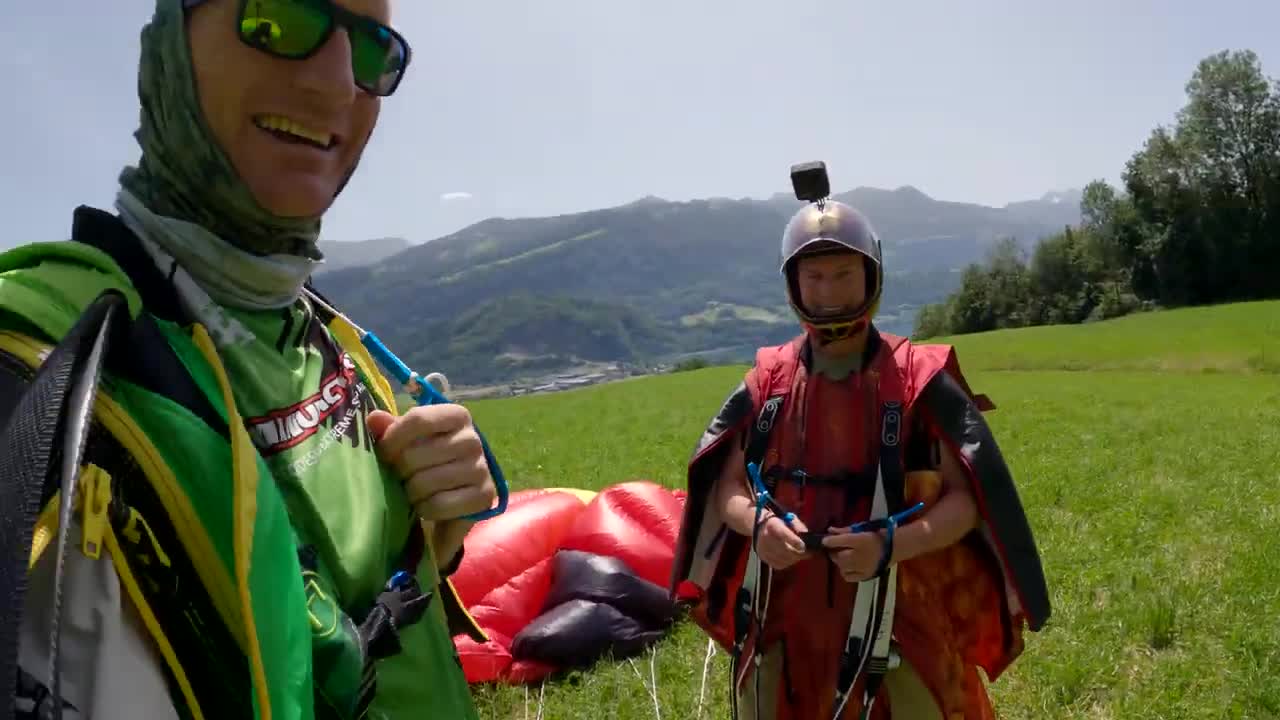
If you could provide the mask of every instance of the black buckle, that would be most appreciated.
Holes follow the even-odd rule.
[[[415,576],[405,571],[399,571],[389,580],[385,590],[379,594],[374,606],[360,627],[359,633],[365,645],[367,657],[377,659],[389,657],[402,651],[398,631],[416,622],[422,617],[435,593],[431,591],[422,591]]]
[[[823,544],[823,538],[827,537],[830,533],[826,531],[807,531],[799,533],[800,538],[801,538],[807,551],[815,552],[829,550]]]

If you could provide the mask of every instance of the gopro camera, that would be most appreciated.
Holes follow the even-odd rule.
[[[796,198],[803,201],[816,202],[825,199],[830,193],[830,185],[824,161],[813,161],[792,165],[790,172],[791,179]]]

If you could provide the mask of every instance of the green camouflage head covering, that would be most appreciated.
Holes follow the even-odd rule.
[[[135,135],[143,153],[137,167],[125,167],[119,183],[157,215],[184,220],[200,226],[241,249],[256,254],[285,253],[315,259],[323,257],[317,247],[320,218],[281,218],[261,207],[240,178],[206,123],[196,91],[182,0],[157,0],[154,15],[142,32],[138,90],[141,103],[140,126]]]

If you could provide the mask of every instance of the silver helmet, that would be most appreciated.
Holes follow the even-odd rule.
[[[792,216],[783,233],[780,252],[780,273],[784,276],[789,304],[807,331],[825,343],[856,335],[864,329],[877,311],[883,286],[883,266],[880,240],[870,223],[863,214],[846,204],[826,198],[825,166],[818,163],[792,167],[792,176],[799,199],[811,201]],[[853,251],[866,257],[866,298],[860,306],[849,312],[834,316],[813,314],[802,304],[795,270],[798,259],[807,256]],[[802,188],[797,173],[813,174],[815,165],[822,174],[820,182],[821,194]]]

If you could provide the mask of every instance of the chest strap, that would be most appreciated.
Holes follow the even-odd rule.
[[[863,719],[868,718],[877,692],[889,667],[892,629],[895,612],[897,565],[889,563],[885,572],[887,557],[892,551],[891,541],[886,540],[886,557],[881,564],[878,575],[859,583],[844,650],[842,654],[836,692],[836,709],[832,718],[840,718],[857,678],[865,670],[867,674],[863,695]],[[882,406],[879,463],[875,493],[869,520],[874,521],[888,519],[903,506],[903,466],[899,450],[902,436],[902,407],[898,401],[886,401]]]

